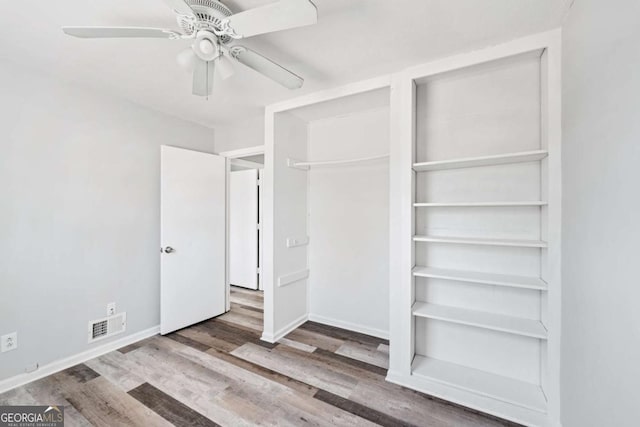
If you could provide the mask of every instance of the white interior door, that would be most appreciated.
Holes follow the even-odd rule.
[[[229,245],[230,271],[229,280],[231,285],[254,289],[258,289],[258,190],[258,170],[235,171],[230,173],[229,221],[230,239]]]
[[[224,313],[227,306],[226,261],[227,160],[219,156],[166,146],[161,146],[161,333],[165,334]]]

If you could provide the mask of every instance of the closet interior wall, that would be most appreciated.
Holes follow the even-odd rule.
[[[388,297],[389,231],[388,204],[389,196],[388,159],[382,159],[342,165],[311,166],[309,170],[309,271],[309,316],[313,320],[388,339],[389,302]],[[389,152],[389,107],[383,107],[336,117],[324,118],[308,123],[309,159],[315,160],[338,159],[354,159],[386,154]]]

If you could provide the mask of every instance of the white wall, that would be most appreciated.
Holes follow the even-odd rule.
[[[287,238],[300,238],[307,235],[307,171],[287,167],[287,158],[307,159],[307,124],[289,113],[277,113],[275,117],[272,129],[274,138],[266,141],[268,146],[265,153],[264,185],[263,189],[264,259],[263,280],[265,291],[264,338],[271,341],[277,339],[285,331],[305,320],[308,313],[307,299],[308,293],[308,285],[307,278],[279,286],[278,279],[307,269],[307,246],[287,248],[286,244]]]
[[[312,319],[379,336],[388,337],[389,321],[389,168],[387,159],[368,163],[323,167],[312,167],[309,173],[309,272],[309,310]],[[308,136],[310,161],[346,159],[387,154],[389,150],[389,108],[380,108],[375,110],[314,121],[309,124]]]
[[[244,148],[264,145],[264,115],[247,118],[240,121],[216,127],[216,134],[215,149],[217,153]]]
[[[577,0],[574,5],[563,28],[563,248],[562,420],[564,427],[610,426],[637,426],[640,419],[640,323],[638,265],[640,198],[640,79],[638,73],[640,66],[640,3],[634,0]]]
[[[41,365],[92,348],[87,343],[87,321],[105,316],[107,303],[116,301],[118,310],[127,312],[127,335],[159,324],[159,145],[167,144],[213,152],[213,130],[144,109],[127,102],[81,90],[1,62],[0,67],[0,204],[0,335],[17,330],[19,347],[16,351],[0,354],[0,380],[21,373],[26,366],[36,363]]]

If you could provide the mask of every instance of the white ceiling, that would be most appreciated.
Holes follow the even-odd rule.
[[[0,55],[35,70],[53,74],[80,85],[96,88],[163,112],[209,126],[230,123],[260,114],[265,105],[310,92],[384,74],[439,57],[488,45],[559,26],[567,1],[563,0],[314,0],[319,12],[318,25],[251,38],[240,42],[289,68],[306,79],[303,90],[289,91],[237,63],[235,76],[217,85],[209,101],[191,95],[191,77],[176,64],[175,55],[188,46],[190,42],[153,39],[82,40],[65,36],[59,28],[64,25],[103,25],[177,28],[173,14],[161,0],[22,0],[4,3],[0,23]],[[235,12],[266,4],[273,0],[226,0],[226,4]]]

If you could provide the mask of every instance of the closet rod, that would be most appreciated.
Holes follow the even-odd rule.
[[[307,162],[292,161],[288,163],[290,167],[296,167],[300,168],[302,167],[307,168],[311,166],[337,165],[357,163],[362,162],[381,159],[388,158],[390,154],[383,154],[385,155],[380,155],[358,158],[354,159],[338,160],[323,161]]]

